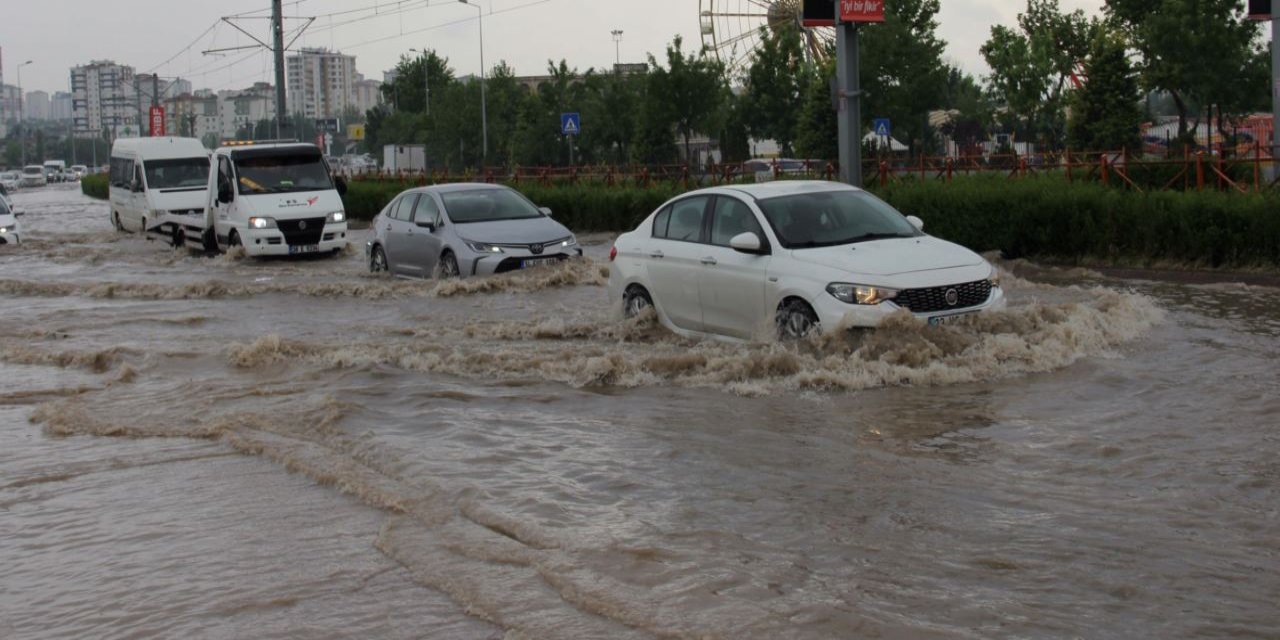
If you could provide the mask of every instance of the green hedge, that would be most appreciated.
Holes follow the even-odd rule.
[[[1046,257],[1076,261],[1140,264],[1172,263],[1216,267],[1280,267],[1280,197],[1274,194],[1249,194],[1213,192],[1166,192],[1142,193],[1088,184],[1069,184],[1055,177],[1012,180],[995,177],[974,177],[946,183],[934,182],[888,185],[879,194],[903,212],[923,218],[930,233],[981,251],[1001,250],[1009,257]]]
[[[924,218],[927,232],[980,251],[1002,251],[1008,257],[1037,257],[1082,262],[1104,262],[1135,265],[1166,264],[1231,268],[1280,267],[1280,195],[1174,191],[1142,193],[1094,184],[1070,183],[1056,176],[1013,180],[998,176],[958,177],[950,183],[905,181],[874,190],[902,212]],[[513,185],[538,205],[552,208],[555,218],[576,231],[629,231],[663,202],[683,191],[678,185],[660,184],[647,188],[579,184],[572,186],[543,186],[528,182]],[[343,200],[352,219],[370,220],[399,192],[417,185],[392,181],[354,181]],[[107,198],[107,177],[98,175],[82,179],[82,191],[92,197]]]
[[[109,184],[107,175],[103,174],[93,174],[84,176],[80,182],[83,193],[88,196],[99,199],[107,199],[109,195],[108,192]]]
[[[574,230],[581,231],[619,231],[632,229],[645,217],[664,202],[684,191],[680,187],[662,184],[647,188],[631,187],[612,187],[594,184],[581,184],[569,186],[541,186],[531,181],[512,185],[539,206],[551,208],[555,218]],[[344,206],[352,219],[368,220],[377,215],[386,204],[400,192],[418,185],[394,181],[352,181],[344,198]]]

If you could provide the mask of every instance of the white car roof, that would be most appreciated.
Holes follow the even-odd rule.
[[[144,160],[152,159],[186,158],[203,156],[207,158],[209,152],[199,139],[167,136],[165,137],[130,138],[117,138],[112,147],[112,154],[122,153],[132,153],[142,155]]]
[[[782,196],[829,191],[857,191],[861,190],[847,184],[838,182],[813,180],[779,180],[769,182],[750,184],[732,185],[704,190],[710,192],[722,192],[726,190],[743,193],[757,199],[764,199]]]

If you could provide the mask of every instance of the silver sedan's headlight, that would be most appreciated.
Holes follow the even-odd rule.
[[[0,234],[6,234],[10,231],[8,227],[0,227]]]
[[[478,253],[486,254],[490,253],[495,254],[503,253],[503,249],[498,246],[484,243],[472,242],[467,241],[466,245],[474,251]]]
[[[879,287],[846,283],[831,283],[826,288],[827,292],[837,299],[848,304],[869,305],[876,305],[896,297],[898,293],[897,290]]]
[[[327,221],[329,223],[342,223],[346,221],[345,211],[336,211],[328,214]]]
[[[570,247],[578,245],[576,238],[572,235],[567,238],[563,240],[559,243],[561,247]]]

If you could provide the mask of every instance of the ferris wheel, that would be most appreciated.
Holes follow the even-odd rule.
[[[810,62],[819,62],[827,58],[835,40],[835,29],[828,27],[809,28],[802,25],[803,0],[699,0],[701,36],[704,49],[722,62],[731,76],[741,75],[749,66],[754,53],[761,43],[760,28],[767,27],[773,31],[790,26],[800,29],[806,56]]]

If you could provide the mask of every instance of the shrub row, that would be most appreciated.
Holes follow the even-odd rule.
[[[99,199],[107,199],[109,196],[108,190],[109,186],[108,176],[104,174],[91,174],[83,177],[80,182],[83,193],[88,196]]]
[[[1172,263],[1216,267],[1280,267],[1280,198],[1273,194],[1248,194],[1213,192],[1164,192],[1142,193],[1090,184],[1070,184],[1052,177],[1011,180],[993,177],[958,179],[949,184],[934,182],[888,185],[879,194],[903,212],[926,219],[928,232],[981,251],[1001,250],[1010,257],[1047,257],[1077,261],[1101,261],[1134,264]]]
[[[1280,197],[1274,194],[1247,194],[1215,192],[1137,192],[1081,182],[1069,183],[1057,176],[1012,180],[995,176],[956,177],[953,181],[905,181],[874,190],[900,211],[923,218],[930,233],[980,251],[1001,251],[1010,257],[1040,257],[1082,262],[1101,261],[1126,264],[1179,263],[1187,266],[1280,268]],[[582,184],[567,186],[544,186],[528,182],[513,185],[540,206],[552,208],[555,218],[576,231],[628,231],[664,202],[684,190],[678,185],[660,184],[647,188]],[[352,219],[371,220],[399,192],[417,185],[395,181],[354,181],[343,201]],[[82,179],[82,191],[92,197],[107,198],[107,177],[98,175]]]
[[[621,231],[633,229],[640,221],[664,202],[683,191],[681,187],[664,184],[647,187],[613,187],[595,184],[583,184],[560,186],[545,186],[527,182],[513,186],[539,206],[551,208],[555,218],[576,231]],[[378,214],[384,206],[400,192],[417,185],[396,181],[353,181],[349,186],[344,202],[348,215],[354,219],[369,220]]]

